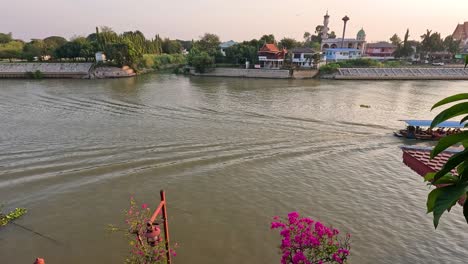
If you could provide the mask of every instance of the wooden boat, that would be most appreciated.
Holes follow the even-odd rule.
[[[462,123],[455,121],[446,121],[441,123],[436,127],[432,129],[430,128],[432,121],[430,120],[401,120],[407,124],[407,128],[394,132],[395,136],[408,139],[423,140],[432,140],[437,141],[446,136],[462,132],[465,128],[466,123]]]

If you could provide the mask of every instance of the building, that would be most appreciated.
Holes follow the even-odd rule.
[[[95,58],[96,62],[105,62],[106,60],[106,55],[102,52],[96,52],[95,54]]]
[[[226,49],[235,45],[238,44],[238,43],[232,40],[229,41],[221,43],[219,47],[220,47],[221,53],[224,55],[222,56],[226,56],[226,52],[225,54]]]
[[[358,59],[362,57],[362,52],[360,49],[346,48],[332,48],[328,49],[325,49],[323,53],[324,55],[324,59],[328,62],[334,62],[338,61],[354,59]]]
[[[258,52],[258,56],[260,67],[260,68],[271,69],[280,69],[284,64],[284,60],[288,51],[285,49],[279,50],[279,48],[274,44],[264,44],[260,49]]]
[[[458,40],[461,41],[460,46],[461,50],[461,54],[468,54],[468,22],[464,22],[463,24],[458,24],[453,34],[452,35],[453,38],[458,41]]]
[[[300,67],[306,68],[310,68],[314,66],[314,58],[313,58],[316,53],[313,49],[309,48],[295,48],[290,51],[292,55],[292,63],[297,66]]]
[[[378,60],[383,60],[394,59],[394,52],[396,51],[397,47],[397,46],[387,42],[379,42],[377,43],[370,43],[366,45],[365,54],[368,57]]]
[[[365,51],[366,39],[366,34],[363,28],[357,33],[356,38],[329,38],[328,31],[329,33],[329,23],[330,17],[328,11],[324,17],[324,18],[321,47],[322,51],[329,49],[340,49],[344,48],[353,49],[359,49],[362,55]]]

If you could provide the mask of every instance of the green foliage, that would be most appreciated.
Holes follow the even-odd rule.
[[[193,48],[188,55],[187,60],[190,66],[194,67],[196,72],[200,73],[204,73],[209,69],[213,68],[214,66],[214,58],[204,51],[200,51],[197,49]]]
[[[0,44],[0,59],[10,59],[8,60],[16,59],[20,59],[22,56],[22,51],[24,46],[23,42],[17,41],[11,41],[11,42]]]
[[[320,70],[320,74],[332,74],[337,72],[340,67],[340,64],[336,63],[330,63],[320,67],[319,72]]]
[[[409,40],[409,29],[407,29],[404,40],[402,43],[398,43],[397,46],[397,48],[394,55],[398,58],[403,57],[408,57],[412,55],[414,51]]]
[[[280,48],[290,49],[302,46],[302,43],[299,42],[292,38],[284,38],[278,43]]]
[[[154,69],[159,70],[167,68],[167,67],[183,65],[187,63],[187,60],[185,56],[181,54],[163,54],[159,55],[155,54],[144,54],[143,57],[139,66],[143,68],[150,69]]]
[[[163,53],[170,54],[172,54],[181,53],[181,52],[183,48],[180,42],[175,40],[170,40],[169,38],[165,38],[163,42],[162,43],[162,49]]]
[[[468,55],[466,55],[465,58],[465,64],[464,69],[465,67],[465,70],[468,65]]]
[[[384,65],[383,64],[377,61],[372,59],[367,59],[362,58],[358,59],[350,60],[335,62],[340,65],[341,68],[346,68],[365,67],[381,67]]]
[[[6,214],[3,214],[2,211],[2,206],[0,206],[0,227],[3,226],[4,226],[13,221],[21,217],[28,212],[27,211],[27,210],[23,208],[17,208],[13,211]]]
[[[218,36],[214,34],[207,33],[199,40],[194,43],[193,48],[194,48],[201,52],[205,52],[210,56],[215,57],[216,55],[217,57],[220,52],[220,48],[219,46],[221,42]]]
[[[43,40],[45,47],[45,54],[50,56],[54,56],[55,54],[55,50],[64,45],[68,42],[67,41],[65,38],[58,36],[52,36],[48,37]]]
[[[26,73],[28,77],[28,78],[33,79],[42,79],[43,77],[43,73],[39,70],[34,71],[36,72],[28,72]]]
[[[390,41],[393,45],[397,45],[397,46],[401,44],[401,40],[399,36],[395,33],[390,39]]]
[[[42,56],[46,55],[46,46],[43,40],[35,39],[37,40],[33,40],[30,42],[25,44],[23,48],[23,56],[26,60],[31,61],[36,60],[34,59],[42,60]]]
[[[258,54],[259,46],[258,41],[254,40],[252,41],[246,41],[237,44],[230,47],[225,50],[226,55],[224,63],[237,64],[244,64],[248,60],[252,65],[258,63]]]
[[[451,146],[460,143],[464,145],[465,149],[451,157],[438,172],[426,175],[425,179],[433,184],[449,184],[431,191],[428,197],[427,204],[428,213],[433,213],[434,219],[434,225],[436,229],[439,224],[439,221],[444,212],[449,210],[462,198],[468,196],[468,170],[466,169],[468,165],[468,132],[465,131],[459,134],[454,134],[441,139],[430,155],[433,158]],[[444,99],[435,104],[432,109],[451,103],[457,103],[438,114],[434,119],[431,125],[432,128],[449,119],[456,117],[462,117],[462,122],[468,119],[468,102],[462,102],[468,100],[468,94],[458,94]],[[466,202],[463,208],[465,218],[468,224],[468,202]],[[458,176],[451,175],[451,171],[457,168]]]
[[[435,32],[433,34],[431,30],[427,30],[426,34],[421,35],[422,40],[421,45],[421,51],[426,52],[433,52],[444,51],[445,49],[444,42],[441,37],[440,33]]]
[[[0,33],[0,44],[5,44],[10,42],[13,41],[12,37],[12,33],[6,33],[8,34],[3,33]]]
[[[276,42],[275,40],[275,36],[272,34],[268,34],[270,35],[263,35],[259,40],[259,41],[262,45],[265,44],[272,44]]]
[[[443,43],[446,50],[452,53],[453,54],[457,54],[460,50],[460,48],[461,40],[458,40],[458,41],[453,38],[454,37],[450,35],[445,38]]]

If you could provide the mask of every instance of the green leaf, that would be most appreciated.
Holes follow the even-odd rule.
[[[467,222],[468,224],[468,201],[465,200],[465,202],[463,206],[463,212],[465,219]],[[467,198],[468,200],[468,193],[466,193]]]
[[[455,176],[449,173],[443,176],[438,180],[432,183],[435,184],[456,184],[461,179],[457,176]]]
[[[449,187],[438,188],[439,192],[435,199],[433,210],[434,219],[433,220],[435,228],[437,228],[439,221],[441,217],[445,211],[451,209],[456,203],[468,190],[468,183],[463,183],[465,184],[448,186]]]
[[[468,158],[468,149],[465,149],[465,150],[456,154],[452,156],[442,168],[441,170],[437,172],[434,178],[434,181],[437,182],[440,178],[448,173],[453,169],[455,168],[463,162]]]
[[[431,109],[432,110],[440,106],[457,101],[464,100],[468,100],[468,93],[463,93],[459,94],[445,98],[442,100],[436,103]]]
[[[465,103],[460,103],[453,106],[443,111],[436,116],[433,121],[431,125],[431,129],[435,127],[439,124],[451,118],[464,114],[468,114],[468,102],[463,102]]]
[[[431,159],[432,159],[445,150],[450,147],[454,145],[467,139],[468,139],[468,131],[463,131],[462,133],[454,134],[440,139],[438,143],[431,153]]]
[[[428,173],[424,176],[424,180],[429,182],[433,180],[436,174],[437,173]]]
[[[427,203],[427,213],[430,213],[434,211],[435,203],[438,197],[442,194],[442,190],[440,188],[436,188],[429,193]]]

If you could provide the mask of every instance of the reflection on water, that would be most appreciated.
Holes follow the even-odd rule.
[[[0,201],[6,203],[7,208],[26,207],[30,211],[19,223],[57,241],[52,241],[11,225],[0,231],[0,256],[9,263],[31,263],[36,256],[43,256],[50,263],[81,263],[91,260],[97,263],[121,263],[127,247],[119,235],[105,233],[106,224],[121,222],[130,195],[134,194],[140,200],[156,205],[160,188],[167,189],[173,240],[180,243],[177,263],[278,263],[279,259],[277,248],[279,237],[268,229],[271,217],[295,210],[328,223],[353,234],[351,263],[465,263],[468,253],[464,248],[468,236],[460,231],[464,225],[460,207],[445,217],[438,231],[433,230],[430,216],[425,214],[425,201],[428,190],[420,178],[401,163],[400,140],[391,136],[392,131],[402,126],[398,119],[426,119],[435,116],[427,110],[443,96],[466,91],[466,84],[458,82],[343,82],[307,80],[258,80],[219,78],[189,78],[172,75],[147,75],[136,78],[113,80],[44,80],[38,81],[0,80]],[[360,108],[361,103],[372,107]]]

